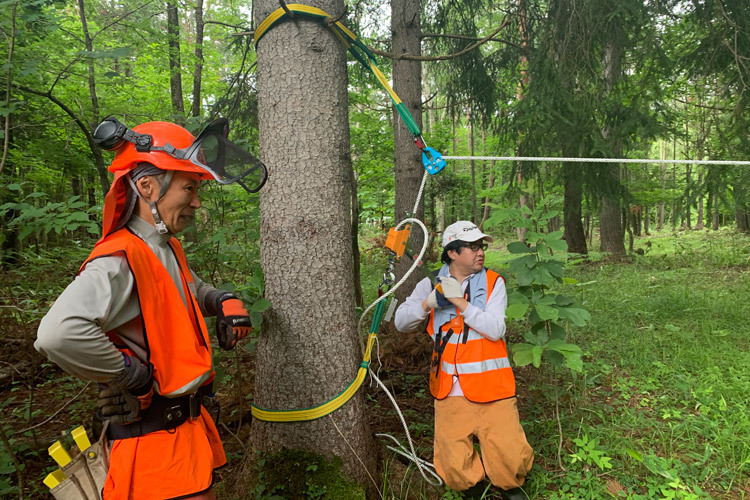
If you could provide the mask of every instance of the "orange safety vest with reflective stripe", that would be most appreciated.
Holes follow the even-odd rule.
[[[135,286],[141,310],[144,339],[149,362],[153,365],[157,392],[163,396],[175,397],[196,392],[199,386],[210,383],[214,375],[211,362],[211,348],[205,323],[197,302],[188,285],[194,282],[179,241],[173,238],[168,242],[178,263],[186,304],[169,272],[145,242],[125,228],[105,237],[98,243],[82,268],[94,258],[117,255],[125,257],[135,280]],[[103,498],[110,500],[127,500],[143,498],[178,498],[195,495],[209,490],[213,483],[213,471],[227,462],[218,431],[206,409],[202,407],[200,416],[173,429],[156,431],[137,437],[115,440],[112,444],[108,474],[103,490]],[[118,349],[133,354],[119,342],[116,334],[110,331],[109,336]]]
[[[91,260],[105,256],[121,255],[125,257],[135,280],[143,324],[144,346],[148,357],[146,361],[152,364],[157,393],[168,398],[192,393],[213,379],[211,349],[207,328],[198,304],[189,287],[193,280],[182,247],[177,239],[171,238],[169,244],[177,259],[187,308],[174,281],[162,263],[144,241],[124,227],[109,235],[97,244],[81,269]],[[116,334],[109,332],[110,339],[120,350],[130,353],[117,339]]]
[[[427,331],[435,344],[431,366],[430,381],[430,393],[437,399],[444,399],[450,392],[453,385],[453,376],[457,375],[464,396],[469,400],[475,402],[489,402],[515,396],[515,381],[509,361],[504,339],[491,341],[465,324],[460,311],[456,308],[456,316],[436,329],[434,322],[434,310],[430,311]],[[490,297],[497,279],[503,279],[498,273],[485,269],[487,285],[486,301]],[[468,301],[484,310],[484,304],[477,304],[469,296]]]

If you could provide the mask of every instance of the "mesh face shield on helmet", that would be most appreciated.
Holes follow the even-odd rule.
[[[217,119],[206,127],[187,148],[177,148],[167,142],[158,146],[154,145],[154,137],[149,134],[142,134],[128,128],[113,117],[108,117],[98,125],[93,135],[95,143],[103,149],[119,151],[128,143],[134,144],[136,153],[163,152],[176,159],[187,161],[211,175],[215,180],[222,184],[238,183],[249,193],[257,193],[267,181],[267,170],[261,161],[228,139],[229,126],[226,119]]]

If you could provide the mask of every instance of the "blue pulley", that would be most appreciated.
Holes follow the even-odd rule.
[[[422,161],[423,165],[427,172],[433,175],[441,171],[446,166],[446,162],[443,159],[441,154],[433,148],[429,147],[424,147],[422,154]]]

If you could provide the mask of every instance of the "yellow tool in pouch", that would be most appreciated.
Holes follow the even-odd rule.
[[[49,449],[49,453],[62,468],[51,473],[44,479],[44,484],[48,486],[53,497],[58,500],[102,500],[101,494],[107,475],[109,464],[109,447],[106,435],[108,422],[105,422],[100,438],[92,445],[83,426],[74,429],[71,434],[81,451],[73,459],[58,440]]]

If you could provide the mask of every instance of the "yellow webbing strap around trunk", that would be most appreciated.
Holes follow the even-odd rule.
[[[321,9],[302,4],[287,4],[286,9],[280,8],[274,11],[260,23],[254,34],[254,43],[256,47],[261,39],[268,31],[272,27],[290,15],[299,14],[304,17],[324,22],[330,20],[326,23],[351,53],[363,66],[371,71],[389,95],[396,109],[410,133],[421,141],[421,132],[416,121],[390,85],[386,77],[377,66],[374,54],[370,50],[357,36],[339,21],[333,21],[332,17]]]
[[[368,340],[363,359],[359,366],[357,374],[353,382],[337,396],[327,402],[315,407],[311,408],[296,410],[272,410],[260,408],[254,405],[251,406],[251,412],[252,416],[260,420],[276,422],[288,422],[314,420],[325,416],[343,406],[353,396],[363,383],[368,370],[372,350],[376,335],[375,333],[369,333]]]

